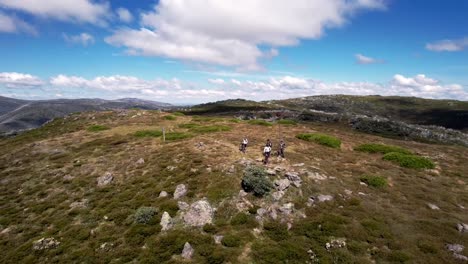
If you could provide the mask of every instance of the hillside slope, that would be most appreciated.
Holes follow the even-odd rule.
[[[214,117],[171,115],[154,111],[130,110],[124,114],[113,112],[83,113],[57,120],[13,138],[0,139],[0,237],[1,263],[188,263],[462,263],[468,251],[459,246],[468,246],[468,233],[463,224],[468,223],[467,148],[396,140],[360,133],[340,124],[321,124],[286,122],[282,124]],[[355,151],[368,143],[384,144],[393,151],[413,153],[412,160],[429,159],[434,169],[417,169],[404,167],[383,158],[383,154]],[[245,169],[253,166],[266,171],[268,182],[276,182],[276,186],[262,198],[242,191],[241,184]],[[261,149],[267,138],[272,138],[275,150],[280,136],[287,142],[286,159],[273,157],[266,167],[261,161]],[[338,142],[321,135],[316,143],[297,138],[302,133],[320,133],[342,140],[338,148],[332,148]],[[238,144],[244,135],[251,141],[245,155],[240,153]],[[181,255],[187,241],[193,249],[191,260],[185,260]],[[166,133],[166,142],[162,141],[161,130],[164,126]]]

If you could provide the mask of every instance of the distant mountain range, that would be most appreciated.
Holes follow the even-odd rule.
[[[32,129],[38,127],[55,118],[64,116],[75,112],[96,111],[112,110],[117,109],[127,109],[136,108],[152,110],[163,109],[170,109],[174,106],[170,104],[160,102],[130,98],[126,98],[115,100],[93,99],[69,99],[47,100],[22,100],[4,97],[0,97],[0,134],[9,134],[24,130]]]

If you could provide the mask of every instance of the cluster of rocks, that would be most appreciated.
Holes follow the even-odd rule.
[[[452,252],[454,258],[461,261],[468,261],[468,257],[462,254],[463,250],[464,250],[464,246],[459,244],[447,244],[446,247],[448,251]]]
[[[60,242],[58,241],[54,238],[42,238],[33,242],[33,249],[36,250],[46,250],[56,248],[60,245]]]
[[[97,183],[98,187],[102,187],[107,185],[111,183],[113,181],[114,177],[112,173],[108,172],[105,173],[105,174],[97,178]]]
[[[331,241],[326,243],[325,246],[326,249],[329,250],[338,248],[342,248],[346,247],[346,238],[337,238],[335,239],[331,239]]]

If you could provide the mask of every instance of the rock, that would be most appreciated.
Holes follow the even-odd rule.
[[[263,208],[261,208],[257,209],[257,212],[256,212],[258,216],[263,217],[267,212],[267,210]]]
[[[113,180],[114,177],[113,176],[110,172],[106,172],[103,176],[97,178],[97,184],[99,187],[104,186],[110,184]]]
[[[214,238],[213,236],[215,243],[216,244],[221,244],[222,240],[224,237],[223,235],[214,235]]]
[[[171,229],[173,225],[172,220],[172,219],[168,213],[166,212],[164,212],[161,219],[160,224],[162,228],[161,230],[164,231]]]
[[[287,179],[282,179],[280,180],[276,180],[274,181],[275,189],[279,191],[283,191],[287,189],[290,185],[290,181]]]
[[[227,171],[228,174],[232,174],[236,172],[236,170],[234,165],[231,165]]]
[[[315,181],[319,181],[326,180],[328,177],[325,175],[323,175],[317,172],[308,172],[307,175],[308,173],[308,178],[309,178]]]
[[[172,171],[176,169],[178,167],[174,166],[168,166],[165,168],[169,171]]]
[[[457,226],[458,231],[461,233],[463,233],[468,232],[468,224],[462,223],[458,223]]]
[[[304,163],[296,163],[298,164],[294,164],[291,166],[296,167],[301,167],[305,165]]]
[[[191,226],[203,226],[203,225],[212,223],[214,212],[213,208],[210,205],[208,201],[204,200],[200,200],[190,205],[190,206],[183,218],[186,225]]]
[[[307,206],[310,207],[313,205],[314,205],[315,201],[315,198],[313,197],[309,197],[308,199]]]
[[[185,195],[187,193],[187,189],[185,185],[183,184],[179,184],[178,186],[177,184],[176,190],[174,192],[174,199],[178,199]]]
[[[181,210],[187,210],[189,208],[189,204],[185,202],[181,201],[178,201],[178,208]]]
[[[145,162],[146,161],[142,158],[141,158],[135,163],[138,165],[144,164]]]
[[[61,243],[53,238],[42,238],[33,242],[33,249],[36,250],[46,250],[55,248],[59,246],[60,244]]]
[[[283,191],[275,191],[277,192],[273,192],[272,195],[273,199],[276,201],[282,200],[280,199],[284,196],[285,192]]]
[[[278,210],[280,210],[278,211],[285,215],[289,215],[293,212],[294,208],[294,204],[292,203],[285,203],[287,204],[283,204]]]
[[[455,253],[459,253],[463,252],[464,248],[464,246],[459,244],[447,244],[446,247],[449,251]]]
[[[274,169],[276,172],[280,172],[284,170],[284,168],[279,166],[275,166],[277,167],[274,167]]]
[[[70,204],[70,208],[72,209],[77,208],[86,208],[88,204],[88,199],[82,199],[81,201],[77,201]]]
[[[274,220],[278,219],[277,218],[277,212],[275,208],[271,208],[269,211],[269,216]]]
[[[192,168],[189,170],[193,173],[199,172],[198,171],[198,169],[196,168]]]
[[[109,242],[104,242],[106,243],[101,244],[98,249],[100,251],[107,252],[111,251],[114,246],[114,244]]]
[[[266,172],[268,175],[272,176],[276,175],[276,171],[273,169],[267,169]]]
[[[358,192],[358,195],[364,196],[368,195],[362,192]]]
[[[301,186],[302,180],[299,176],[298,173],[294,172],[287,172],[285,175],[285,176],[294,186],[299,188]]]
[[[464,262],[468,261],[468,257],[464,255],[458,253],[454,253],[453,256],[454,258],[461,261],[466,261]]]
[[[430,209],[435,210],[440,210],[440,208],[436,205],[431,203],[427,203],[427,205]]]
[[[188,241],[184,245],[184,247],[181,255],[184,259],[188,260],[192,259],[194,253],[194,249],[193,248]]]
[[[240,190],[238,196],[241,198],[245,197],[249,194],[243,190]]]
[[[333,239],[325,244],[325,248],[328,250],[337,248],[341,248],[346,247],[346,238],[339,238],[337,239]]]
[[[168,195],[169,194],[165,191],[161,191],[159,195],[160,198],[167,197]]]
[[[346,189],[344,190],[345,194],[349,196],[350,194],[351,196],[353,192],[350,190]]]
[[[243,159],[239,160],[239,164],[246,166],[248,166],[252,164],[253,163],[252,160],[247,159],[245,158],[241,158]]]
[[[63,175],[63,180],[68,181],[70,181],[74,179],[74,177],[68,174],[64,176]]]
[[[368,187],[366,186],[369,186],[365,183],[364,182],[360,182],[360,185]]]
[[[318,194],[317,199],[319,202],[331,201],[335,198],[331,195],[319,195]]]

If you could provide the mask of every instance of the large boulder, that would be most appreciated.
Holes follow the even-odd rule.
[[[274,181],[275,189],[279,191],[283,191],[287,189],[290,185],[290,181],[287,179],[282,179],[280,180],[276,180]]]
[[[203,225],[212,223],[214,213],[214,209],[211,206],[208,201],[204,200],[200,200],[190,205],[189,209],[188,210],[185,214],[183,218],[186,225],[191,226],[199,226],[197,227],[203,226]]]
[[[172,219],[169,214],[170,213],[164,212],[161,219],[160,224],[162,228],[161,230],[164,231],[171,229],[173,225],[172,220]]]
[[[468,232],[468,224],[462,223],[458,223],[457,226],[458,231],[461,233],[463,233]]]
[[[178,184],[180,185],[177,185],[176,190],[174,192],[174,199],[178,199],[182,197],[187,193],[187,189],[186,185],[182,184]]]
[[[302,180],[299,175],[298,173],[294,172],[287,172],[286,171],[285,176],[295,187],[300,187],[302,182]]]
[[[194,249],[193,248],[188,241],[184,245],[184,247],[181,255],[184,259],[188,260],[192,259],[194,253]]]
[[[113,177],[112,173],[108,172],[106,172],[103,176],[99,177],[98,177],[97,181],[97,185],[100,187],[110,184],[113,180],[114,177]]]

